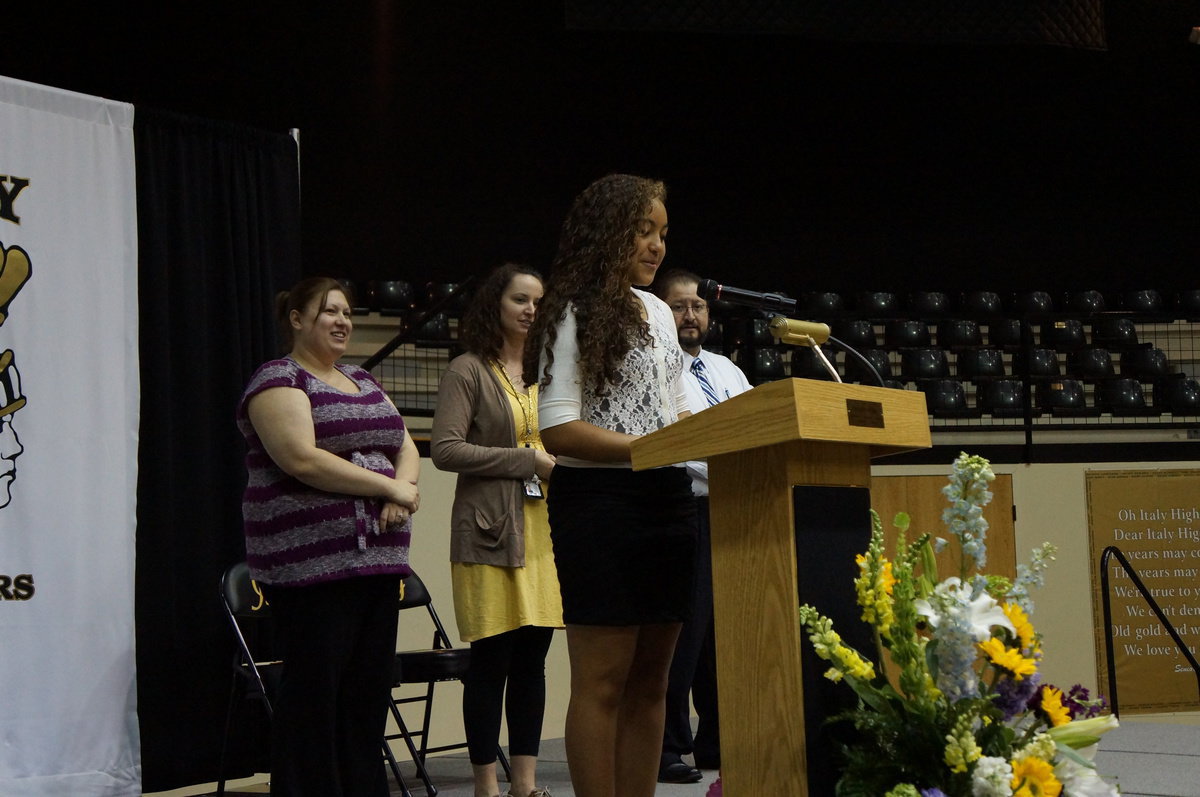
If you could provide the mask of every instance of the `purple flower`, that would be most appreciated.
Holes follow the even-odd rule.
[[[1063,704],[1068,711],[1072,720],[1077,719],[1094,717],[1107,710],[1107,702],[1103,696],[1092,699],[1088,689],[1079,684],[1075,684],[1064,695]]]
[[[1037,672],[1019,681],[1012,678],[1003,678],[996,686],[995,705],[1002,711],[1004,720],[1009,720],[1015,716],[1023,713],[1031,708],[1030,703],[1038,698],[1041,679],[1041,674]]]
[[[921,797],[948,797],[941,789],[934,787],[936,788],[924,789],[920,790]]]

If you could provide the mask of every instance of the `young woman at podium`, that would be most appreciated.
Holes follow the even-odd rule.
[[[571,669],[571,695],[566,724],[566,748],[573,787],[578,797],[651,797],[655,790],[662,737],[667,676],[680,627],[689,612],[695,553],[695,506],[683,466],[633,472],[630,461],[630,441],[658,430],[689,413],[681,376],[683,358],[670,308],[657,297],[634,288],[650,285],[665,256],[667,227],[665,188],[661,182],[628,175],[610,175],[591,184],[576,198],[564,223],[550,279],[525,349],[524,379],[540,383],[539,415],[542,441],[558,459],[548,506],[552,540],[561,587]]]

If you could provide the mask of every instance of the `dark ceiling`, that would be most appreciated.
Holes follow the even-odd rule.
[[[547,265],[563,213],[573,194],[594,177],[620,169],[666,179],[672,225],[670,264],[752,287],[781,290],[927,287],[1143,288],[1193,283],[1199,211],[1200,47],[1187,44],[1179,3],[1169,15],[1109,15],[1108,51],[1039,46],[820,41],[789,33],[567,31],[561,2],[412,4],[383,1],[321,6],[264,0],[235,3],[94,4],[71,13],[30,3],[3,13],[0,74],[149,106],[272,129],[301,131],[305,269],[364,279],[452,280],[509,258]]]

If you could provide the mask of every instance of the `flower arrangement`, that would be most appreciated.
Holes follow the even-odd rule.
[[[903,512],[894,520],[899,533],[893,558],[885,556],[881,521],[874,512],[871,544],[859,558],[856,594],[862,617],[873,629],[879,661],[888,654],[897,672],[894,686],[872,661],[844,644],[828,619],[806,604],[799,614],[817,654],[831,665],[825,677],[848,684],[858,697],[858,707],[831,719],[852,722],[858,740],[845,746],[846,763],[836,789],[839,797],[1100,797],[1118,792],[1096,773],[1092,760],[1100,735],[1118,725],[1078,684],[1065,692],[1040,679],[1041,639],[1030,620],[1034,605],[1029,592],[1044,583],[1044,573],[1057,551],[1048,543],[1033,551],[1029,564],[1019,564],[1015,580],[981,573],[986,564],[986,523],[981,510],[993,497],[987,486],[995,478],[987,459],[960,454],[944,493],[949,501],[942,520],[962,552],[960,574],[938,581],[934,542],[928,533],[906,543],[909,519]]]

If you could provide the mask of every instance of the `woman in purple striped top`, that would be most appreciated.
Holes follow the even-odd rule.
[[[265,363],[253,375],[238,407],[238,424],[247,442],[248,484],[242,501],[248,563],[271,605],[284,664],[272,722],[271,795],[301,797],[341,794],[385,797],[388,789],[380,752],[391,686],[401,578],[409,573],[410,515],[418,509],[418,453],[398,412],[379,383],[360,367],[339,364],[352,332],[351,301],[344,286],[329,278],[308,278],[277,298],[276,313],[289,350],[286,357]]]

